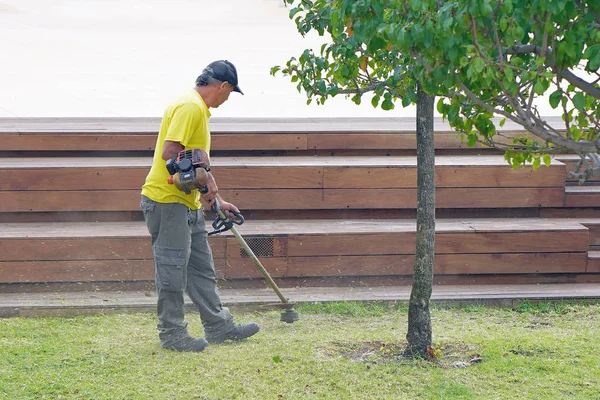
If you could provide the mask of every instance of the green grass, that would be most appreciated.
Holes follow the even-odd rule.
[[[19,399],[541,399],[600,399],[600,347],[600,304],[559,303],[521,304],[516,310],[478,307],[432,309],[434,346],[442,355],[434,361],[404,359],[400,355],[405,343],[407,315],[405,305],[385,303],[316,303],[299,306],[301,320],[293,324],[279,323],[279,312],[252,313],[235,310],[238,321],[257,321],[264,327],[259,334],[246,341],[211,346],[201,354],[176,353],[161,349],[158,343],[155,316],[151,314],[127,314],[70,318],[0,319],[0,398]],[[202,335],[202,328],[197,315],[189,314],[191,334]],[[461,369],[453,366],[456,361],[466,362],[477,353],[484,360]]]

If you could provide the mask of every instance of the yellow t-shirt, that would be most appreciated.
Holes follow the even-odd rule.
[[[145,196],[159,203],[181,203],[194,210],[201,208],[200,195],[199,190],[194,190],[188,195],[178,189],[174,185],[168,184],[169,173],[166,168],[166,161],[162,157],[163,148],[165,140],[179,142],[187,150],[198,148],[205,150],[209,155],[211,141],[209,123],[210,111],[197,91],[191,90],[178,98],[168,106],[164,113],[162,120],[152,164],[141,193]]]

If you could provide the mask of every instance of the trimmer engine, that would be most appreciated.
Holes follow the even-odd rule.
[[[171,176],[167,179],[169,184],[174,184],[180,190],[189,195],[193,189],[200,189],[206,184],[207,178],[207,172],[210,171],[210,162],[207,153],[201,149],[195,149],[191,150],[184,150],[180,152],[176,158],[169,159],[166,164],[166,168]]]

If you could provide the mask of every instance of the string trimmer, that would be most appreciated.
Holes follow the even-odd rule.
[[[201,193],[206,193],[208,190],[206,186],[207,173],[210,169],[210,164],[208,155],[202,148],[178,152],[178,156],[167,161],[166,166],[169,173],[168,183],[174,185],[180,190],[188,194],[193,190],[199,189]],[[227,230],[231,230],[241,246],[255,263],[268,284],[275,292],[281,301],[280,303],[270,305],[275,306],[283,309],[280,320],[287,323],[292,323],[300,318],[298,314],[294,309],[293,306],[283,295],[278,287],[244,239],[239,233],[234,225],[240,225],[245,222],[243,216],[239,213],[233,211],[234,218],[230,218],[226,214],[220,207],[218,200],[215,200],[211,208],[217,217],[212,225],[215,230],[209,233],[209,236],[223,232]]]
[[[268,284],[274,291],[282,302],[269,305],[280,308],[284,310],[281,314],[280,321],[288,323],[292,323],[298,320],[299,316],[293,307],[294,304],[289,302],[283,295],[277,285],[244,239],[238,231],[235,225],[240,225],[244,223],[244,218],[240,213],[232,212],[233,218],[227,216],[225,212],[220,207],[218,200],[215,199],[213,204],[212,209],[216,216],[212,225],[214,229],[209,235],[217,234],[225,231],[230,230],[236,238],[241,246],[250,257],[258,268]]]

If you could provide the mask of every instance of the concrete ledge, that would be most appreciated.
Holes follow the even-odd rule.
[[[118,313],[154,312],[156,308],[156,294],[148,291],[113,292],[16,293],[0,293],[0,317],[29,317],[91,315]],[[431,303],[441,305],[459,305],[480,304],[498,307],[513,307],[525,300],[532,301],[587,301],[600,299],[600,284],[580,284],[500,285],[438,285],[434,287]],[[366,288],[328,287],[293,288],[281,289],[285,296],[293,303],[348,301],[374,301],[407,302],[410,296],[410,286],[387,286]],[[220,293],[224,305],[238,308],[269,309],[261,307],[267,304],[280,302],[271,289],[221,289]],[[186,296],[186,307],[192,312],[193,306]]]

